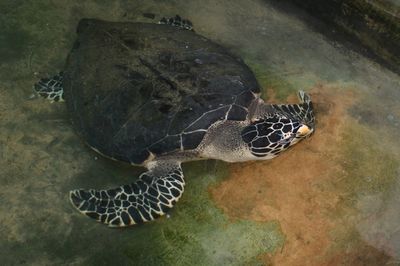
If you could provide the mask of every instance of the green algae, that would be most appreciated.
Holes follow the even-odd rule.
[[[2,58],[2,63],[9,62],[22,57],[26,51],[29,43],[32,38],[28,31],[22,29],[17,26],[8,24],[7,26],[0,29],[0,58]],[[3,22],[4,18],[0,18],[0,25],[6,24]]]
[[[309,73],[301,73],[302,75],[296,78],[291,78],[287,75],[292,71],[284,72],[280,71],[269,66],[269,64],[265,62],[262,62],[249,52],[242,52],[242,54],[244,61],[250,68],[254,74],[261,88],[261,97],[267,101],[271,99],[271,95],[268,95],[268,90],[272,90],[274,94],[273,96],[273,100],[281,102],[286,102],[288,97],[291,95],[295,95],[300,90],[314,85],[316,79]],[[298,67],[293,66],[294,70]],[[300,74],[296,72],[291,74]]]
[[[268,69],[264,64],[260,64],[253,60],[245,60],[246,64],[248,65],[255,75],[262,89],[262,93],[261,98],[268,100],[267,90],[272,88],[275,93],[274,97],[275,95],[276,100],[280,100],[283,101],[290,95],[297,92],[296,88],[285,79],[278,75],[272,69]]]
[[[226,215],[213,204],[208,192],[208,187],[215,185],[225,177],[227,170],[224,163],[207,161],[184,164],[184,170],[187,184],[182,198],[170,212],[168,217],[163,217],[153,222],[121,230],[108,228],[80,214],[70,206],[67,197],[67,190],[78,187],[112,187],[120,183],[131,183],[141,170],[121,163],[117,163],[101,158],[94,159],[97,153],[82,150],[79,163],[71,158],[64,162],[58,161],[56,155],[64,145],[56,145],[52,152],[50,169],[67,169],[83,163],[88,167],[82,172],[75,168],[73,177],[67,181],[55,180],[56,184],[43,190],[37,187],[37,183],[47,183],[38,180],[32,185],[30,180],[24,194],[18,196],[18,201],[26,202],[27,213],[21,216],[17,231],[22,231],[21,227],[30,229],[21,241],[1,241],[5,253],[11,252],[18,257],[18,261],[22,264],[34,258],[33,264],[40,264],[44,261],[50,261],[56,264],[65,263],[76,263],[80,265],[108,265],[112,264],[125,265],[261,265],[258,256],[267,253],[274,253],[282,247],[285,240],[279,225],[276,221],[261,223],[245,220],[230,221]],[[71,144],[75,150],[79,150],[79,139],[74,137]],[[59,213],[50,206],[55,204],[64,210]],[[42,145],[37,143],[23,140],[26,145]],[[6,256],[6,263],[11,263],[15,260]],[[25,219],[29,214],[31,219]]]
[[[370,129],[363,126],[357,123],[353,123],[345,129],[343,136],[343,145],[342,166],[345,171],[343,176],[337,184],[342,190],[348,192],[344,200],[350,205],[354,205],[354,203],[360,195],[381,193],[385,194],[395,183],[397,178],[397,170],[400,166],[397,156],[382,148],[382,143],[378,136]]]
[[[3,4],[6,11],[2,15],[0,22],[2,26],[0,30],[0,56],[5,64],[0,64],[0,74],[3,81],[12,80],[31,80],[35,72],[42,72],[50,74],[60,71],[64,63],[66,54],[69,49],[74,38],[73,28],[68,29],[65,22],[68,18],[68,14],[62,9],[58,8],[51,1],[41,0],[32,2],[24,1],[17,1],[12,4]]]
[[[391,256],[367,242],[368,231],[359,231],[364,227],[373,230],[378,222],[378,217],[387,211],[384,206],[392,206],[393,196],[392,192],[398,185],[398,173],[400,165],[398,156],[385,148],[385,140],[381,139],[383,132],[375,131],[363,124],[357,122],[351,118],[346,123],[342,135],[341,144],[337,160],[343,171],[336,171],[337,177],[332,181],[333,188],[339,199],[338,203],[329,215],[334,220],[336,225],[330,234],[334,241],[330,248],[330,257],[343,251],[351,250],[354,254],[348,255],[347,260],[355,260],[349,264],[362,260],[362,265],[375,265],[379,262],[388,261]],[[375,217],[372,223],[364,220],[369,217]],[[385,131],[385,126],[380,130]],[[392,221],[384,221],[389,223]]]
[[[171,218],[158,221],[151,227],[141,227],[139,234],[146,238],[146,242],[135,241],[127,244],[125,250],[126,255],[139,265],[148,263],[147,265],[248,265],[260,264],[256,257],[264,253],[273,253],[284,244],[284,237],[277,222],[260,223],[244,220],[231,222],[214,204],[210,199],[207,190],[210,185],[215,185],[222,176],[224,165],[218,165],[216,175],[204,170],[204,166],[213,162],[201,162],[199,163],[191,163],[184,167],[187,183],[183,198],[171,212]]]

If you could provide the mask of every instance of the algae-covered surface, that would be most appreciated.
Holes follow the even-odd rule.
[[[54,1],[46,0],[28,1],[2,0],[0,4],[0,222],[0,265],[398,265],[400,260],[400,79],[398,75],[314,31],[298,17],[265,1],[124,1]],[[317,126],[315,134],[279,157],[270,161],[229,164],[217,161],[203,161],[188,163],[183,166],[187,182],[185,194],[169,215],[152,223],[124,229],[110,229],[87,218],[75,211],[68,201],[68,191],[75,188],[107,188],[131,182],[144,170],[103,158],[85,146],[73,131],[64,103],[49,103],[32,95],[32,85],[38,78],[56,73],[60,70],[75,37],[75,28],[80,18],[88,17],[117,21],[140,21],[154,23],[161,17],[176,15],[191,19],[197,32],[221,44],[241,58],[252,68],[264,90],[263,98],[272,102],[295,102],[296,91],[301,88],[309,92],[315,103]],[[155,13],[155,19],[145,17],[142,13]]]

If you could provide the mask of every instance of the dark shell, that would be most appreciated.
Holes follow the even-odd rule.
[[[255,97],[254,93],[259,93],[259,86],[253,74],[244,63],[227,52],[224,48],[193,32],[168,25],[137,23],[119,23],[85,19],[81,21],[78,27],[78,37],[68,58],[65,71],[64,82],[65,97],[76,128],[88,144],[110,157],[139,164],[149,157],[150,152],[157,155],[181,149],[195,149],[204,137],[206,130],[219,119],[246,120],[247,108]]]

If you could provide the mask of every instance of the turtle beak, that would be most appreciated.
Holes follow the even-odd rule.
[[[297,131],[297,136],[301,138],[307,137],[308,136],[312,134],[314,130],[314,129],[308,126],[309,125],[302,124]]]
[[[297,133],[298,133],[303,136],[306,136],[310,134],[314,131],[313,129],[306,125],[302,125],[297,131]]]

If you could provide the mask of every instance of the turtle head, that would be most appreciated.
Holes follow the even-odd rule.
[[[294,126],[292,134],[295,134],[297,139],[301,139],[310,136],[314,132],[315,128],[315,118],[313,110],[313,105],[310,96],[303,91],[299,91],[298,95],[300,102],[299,104],[273,105],[274,108],[279,115],[288,119],[292,122]]]
[[[253,121],[251,125],[247,126],[242,132],[242,138],[248,145],[253,155],[267,159],[274,157],[289,147],[297,143],[301,140],[309,136],[314,132],[315,120],[312,103],[310,97],[302,91],[299,92],[300,104],[293,104],[267,105],[267,111],[263,116]]]

